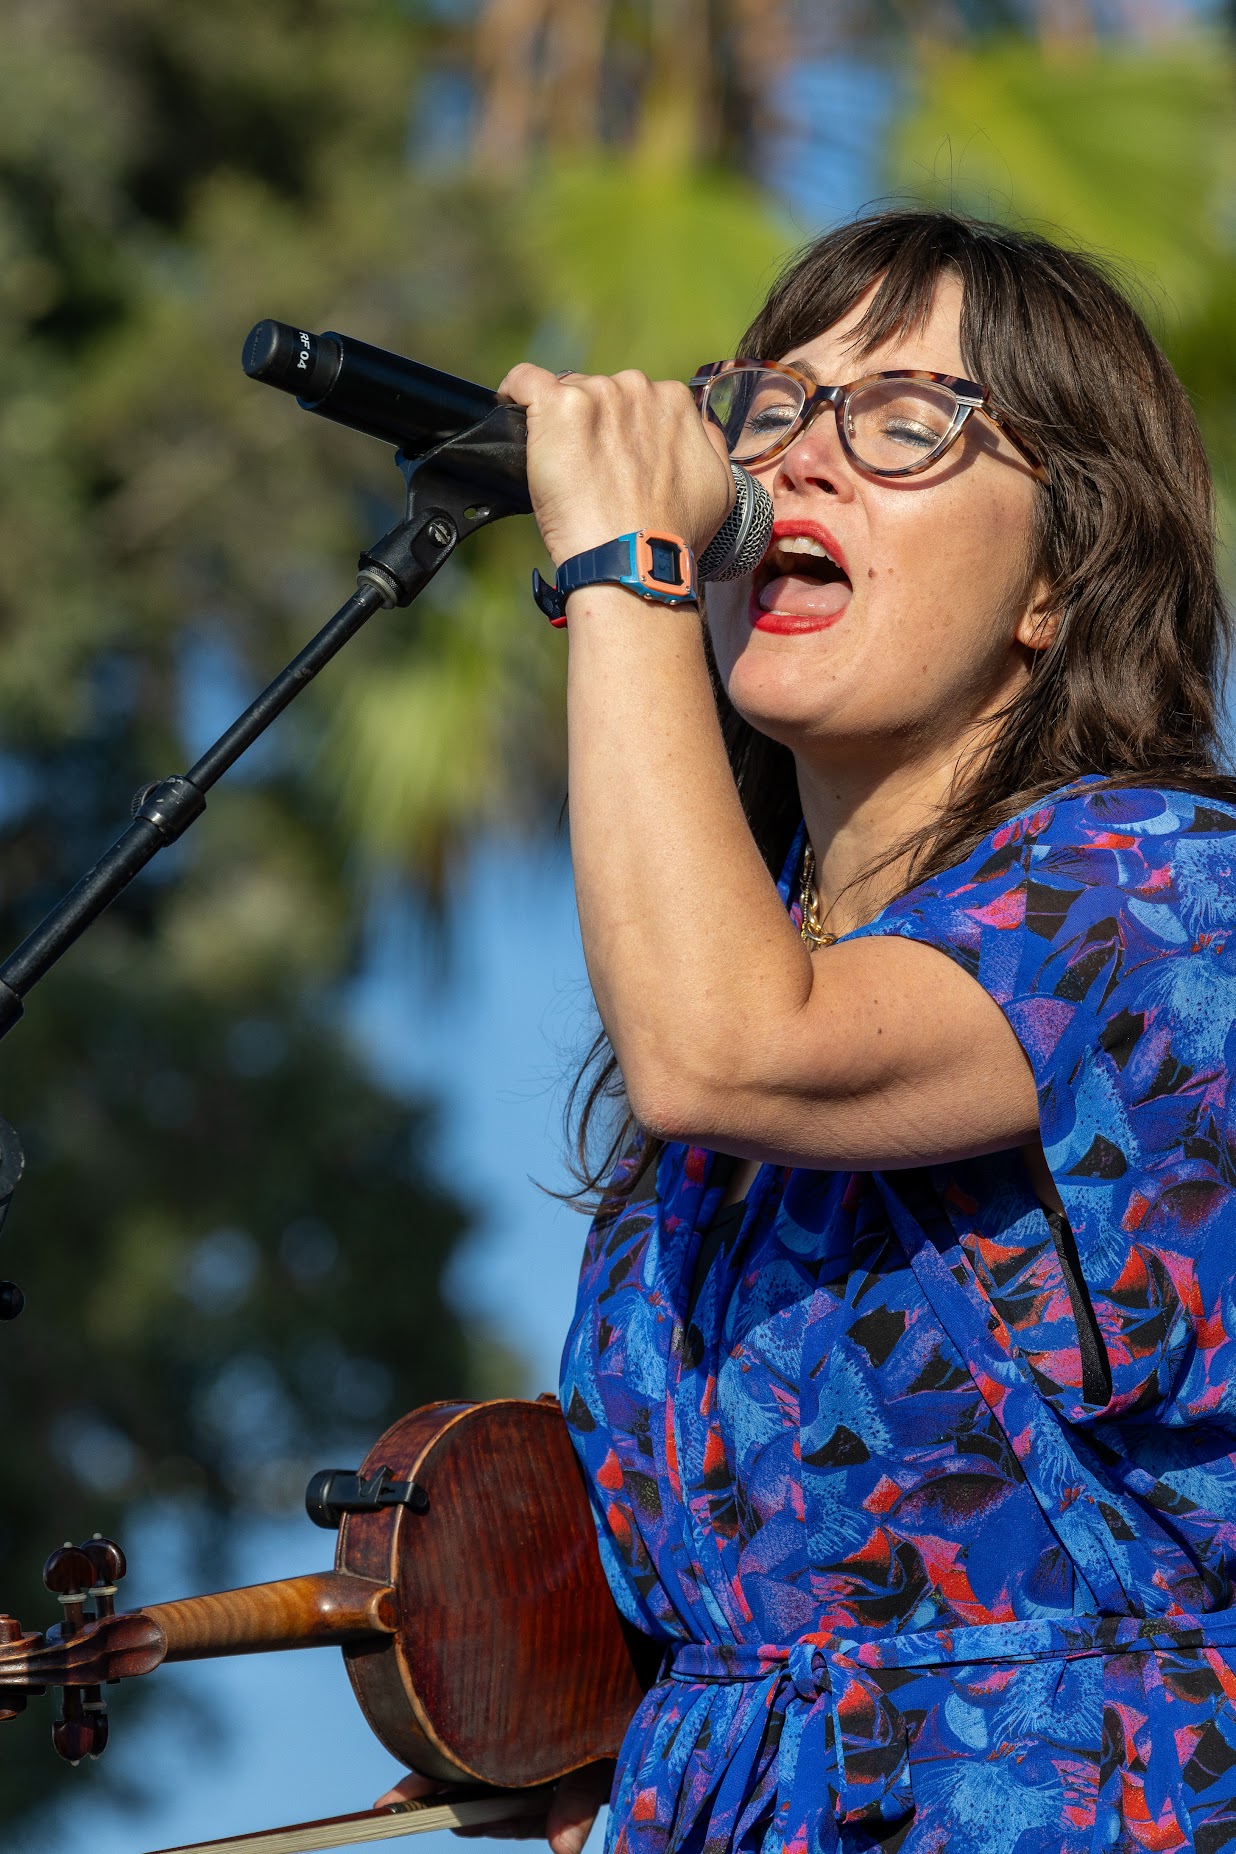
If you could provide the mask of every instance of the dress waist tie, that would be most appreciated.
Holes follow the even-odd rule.
[[[1213,1650],[1236,1647],[1236,1609],[1195,1617],[1081,1617],[989,1623],[856,1640],[828,1631],[807,1634],[788,1646],[684,1642],[671,1647],[661,1678],[687,1682],[767,1682],[769,1687],[758,1725],[777,1709],[785,1712],[778,1761],[777,1824],[787,1850],[803,1843],[807,1823],[821,1808],[821,1778],[828,1772],[832,1810],[839,1824],[882,1823],[891,1827],[914,1813],[907,1725],[889,1690],[905,1681],[882,1678],[889,1671],[1070,1659],[1166,1649],[1212,1651],[1207,1658],[1229,1697],[1236,1703],[1236,1679]]]

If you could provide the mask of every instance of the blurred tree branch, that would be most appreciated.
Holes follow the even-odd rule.
[[[802,31],[796,38],[790,0],[644,0],[644,4],[615,5],[612,0],[483,0],[475,25],[472,58],[478,89],[475,153],[481,171],[507,177],[539,153],[626,146],[646,149],[655,159],[689,165],[726,159],[747,166],[774,116],[778,87],[794,44],[803,49]]]

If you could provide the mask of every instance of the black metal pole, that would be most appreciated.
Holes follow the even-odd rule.
[[[22,998],[156,855],[170,844],[205,810],[205,793],[372,615],[387,602],[377,584],[367,581],[184,776],[173,776],[144,788],[135,798],[133,822],[0,967],[0,1039],[7,1033],[23,1014]]]
[[[21,1019],[24,997],[161,849],[175,841],[205,810],[205,794],[378,609],[409,605],[445,563],[461,539],[504,516],[531,511],[523,474],[524,432],[522,411],[499,405],[468,431],[461,432],[423,457],[396,456],[407,487],[405,519],[360,556],[357,591],[184,775],[174,775],[141,788],[133,802],[133,823],[0,967],[0,1039]],[[0,1118],[0,1227],[5,1219],[24,1164],[19,1138],[7,1122]],[[24,1305],[24,1294],[14,1282],[0,1280],[0,1322],[17,1317]]]
[[[24,996],[159,852],[176,840],[205,809],[205,794],[379,608],[410,604],[449,556],[461,536],[456,516],[442,508],[429,508],[401,524],[362,556],[359,589],[184,775],[174,775],[146,786],[134,797],[133,822],[0,967],[0,1039],[22,1018]]]

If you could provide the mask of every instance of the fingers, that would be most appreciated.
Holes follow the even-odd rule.
[[[547,1839],[554,1854],[581,1854],[600,1807],[608,1800],[614,1765],[606,1763],[589,1766],[562,1779],[555,1791],[546,1814],[491,1821],[452,1830],[459,1838]],[[376,1799],[373,1808],[379,1809],[405,1802],[420,1801],[452,1787],[412,1771]]]
[[[512,368],[501,383],[501,394],[527,410],[527,465],[529,493],[545,545],[554,564],[618,535],[653,526],[681,535],[694,550],[706,545],[725,517],[734,495],[733,480],[714,439],[707,437],[690,389],[678,381],[654,381],[635,368],[612,375],[570,374],[563,378],[525,361]]]
[[[556,385],[560,377],[546,369],[529,362],[521,362],[512,367],[504,377],[497,390],[498,398],[527,407],[544,395],[546,389]]]
[[[591,1814],[579,1817],[568,1824],[556,1828],[547,1824],[546,1837],[553,1854],[581,1854],[596,1818],[598,1811],[594,1809]]]
[[[445,1787],[441,1782],[412,1771],[376,1800],[372,1807],[377,1809],[408,1801],[417,1801],[441,1791]]]
[[[582,404],[590,401],[599,405],[613,405],[643,398],[656,405],[660,414],[689,412],[695,414],[694,399],[683,382],[669,380],[653,381],[639,369],[624,369],[615,374],[586,374],[569,368],[555,373],[531,362],[520,362],[507,371],[497,390],[499,398],[528,407],[553,399],[556,389],[565,389],[558,402],[573,403]]]
[[[451,1832],[462,1839],[495,1838],[507,1840],[546,1839],[554,1854],[581,1854],[600,1808],[608,1801],[614,1773],[613,1761],[591,1765],[560,1780],[545,1815],[526,1815],[456,1828]],[[419,1800],[452,1787],[411,1772],[375,1801],[375,1809],[402,1802]]]
[[[494,1837],[506,1840],[543,1839],[547,1831],[546,1815],[517,1817],[486,1822],[452,1830],[454,1834],[462,1838]],[[376,1800],[372,1807],[380,1809],[401,1803],[419,1801],[448,1791],[455,1787],[412,1771]]]
[[[581,1854],[599,1810],[609,1799],[614,1767],[611,1762],[590,1766],[564,1777],[557,1787],[549,1808],[546,1832],[552,1854]]]

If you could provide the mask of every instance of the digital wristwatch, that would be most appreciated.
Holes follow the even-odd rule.
[[[618,584],[643,599],[680,607],[697,602],[696,561],[684,539],[671,533],[644,528],[568,558],[558,568],[554,582],[547,581],[537,570],[533,572],[533,595],[540,609],[557,629],[566,626],[566,601],[571,592],[598,583]]]

